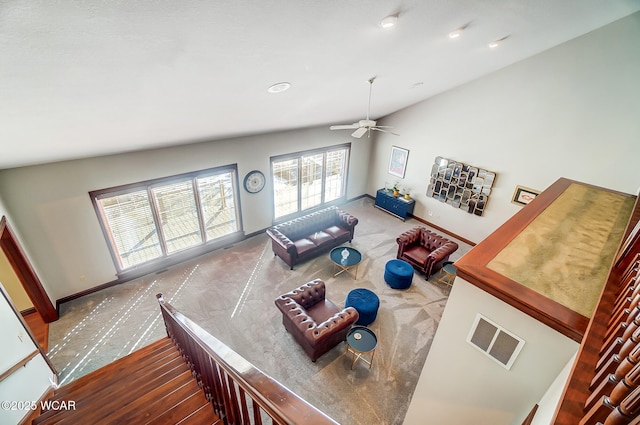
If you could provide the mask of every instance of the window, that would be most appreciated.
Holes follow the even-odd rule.
[[[276,220],[334,201],[346,196],[346,182],[350,145],[342,145],[322,149],[275,157],[271,158],[274,196],[274,216]]]
[[[237,205],[237,174],[235,166],[218,168],[92,192],[90,195],[109,245],[117,270],[121,272],[167,258],[177,253],[211,244],[240,231],[239,209]]]

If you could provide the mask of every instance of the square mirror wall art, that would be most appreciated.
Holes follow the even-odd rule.
[[[495,173],[469,165],[449,159],[437,156],[431,169],[431,173],[426,195],[472,214],[479,216],[483,215],[496,175]]]

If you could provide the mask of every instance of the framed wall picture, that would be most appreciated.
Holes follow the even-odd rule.
[[[540,191],[539,191],[521,186],[516,186],[516,188],[513,195],[512,202],[517,205],[523,206],[529,204],[536,196],[540,194]]]
[[[404,178],[406,169],[409,151],[406,149],[401,148],[396,146],[392,146],[391,151],[390,161],[389,162],[388,173],[392,175],[400,178]]]

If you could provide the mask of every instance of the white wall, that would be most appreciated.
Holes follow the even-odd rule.
[[[11,215],[6,207],[1,190],[0,193],[0,218],[5,217],[12,231],[14,236],[27,257],[30,259],[31,257],[28,247],[26,247],[24,243],[19,230],[16,226],[14,221]],[[41,282],[43,288],[47,293],[55,305],[55,298],[51,297],[51,292],[46,282]],[[30,264],[35,271],[39,278],[41,274],[38,269],[37,265],[30,261]],[[29,303],[31,302],[29,299]],[[1,183],[1,177],[0,180]]]
[[[565,386],[571,374],[577,355],[577,352],[567,363],[564,368],[556,378],[545,394],[538,403],[538,408],[532,421],[532,425],[551,425],[557,408],[562,398]]]
[[[394,126],[400,136],[380,134],[373,152],[368,190],[371,195],[387,181],[396,181],[387,171],[391,146],[396,145],[410,150],[406,176],[402,183],[412,188],[412,195],[417,202],[414,214],[475,242],[479,242],[520,209],[510,202],[516,185],[543,190],[561,176],[636,195],[640,181],[640,169],[637,165],[640,154],[640,50],[640,12],[591,33],[389,116],[381,124]],[[477,217],[425,196],[431,165],[438,155],[496,172],[497,176],[484,216]],[[486,54],[500,54],[499,49]]]
[[[3,403],[3,407],[0,411],[0,424],[15,424],[32,411],[21,403],[5,406],[6,402],[37,402],[55,381],[55,376],[46,362],[42,354],[38,353],[34,358],[16,371],[0,382],[0,399]],[[0,351],[0,373],[5,372],[38,348],[29,335],[27,330],[19,319],[5,296],[0,293],[0,337],[3,347]],[[1,287],[0,292],[5,292]]]
[[[572,356],[577,352],[579,344],[460,278],[456,278],[405,419],[404,425],[438,424],[457,425],[504,425],[521,423],[534,405],[538,403]],[[465,341],[478,312],[495,323],[526,341],[513,366],[508,370]]]
[[[116,272],[89,196],[89,191],[228,164],[237,163],[240,186],[246,173],[254,169],[269,173],[271,156],[353,141],[347,133],[330,131],[325,127],[178,146],[167,148],[18,168],[0,171],[0,194],[13,217],[13,227],[19,228],[23,237],[22,243],[29,249],[31,261],[38,266],[39,276],[48,287],[51,298],[55,300],[115,280]],[[244,230],[248,234],[272,225],[272,204],[271,187],[268,183],[264,190],[257,194],[249,194],[241,188],[240,197]],[[364,194],[370,147],[370,143],[353,143],[351,147],[350,169],[347,196],[352,197]]]

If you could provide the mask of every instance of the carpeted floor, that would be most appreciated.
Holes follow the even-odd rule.
[[[390,289],[383,280],[384,264],[395,257],[397,246],[395,239],[401,232],[422,224],[414,220],[402,221],[374,208],[372,199],[362,198],[341,207],[360,219],[352,246],[362,252],[363,260],[359,267],[357,280],[345,273],[334,277],[332,264],[326,254],[298,266],[293,271],[272,253],[269,240],[263,233],[226,249],[222,249],[174,267],[164,272],[109,288],[61,305],[61,318],[50,326],[49,355],[60,374],[61,384],[67,383],[165,335],[164,327],[155,295],[162,292],[166,300],[263,371],[270,375],[342,424],[401,424],[403,420],[447,300],[448,288],[433,277],[428,283],[419,273],[414,276],[413,285],[407,290]],[[278,296],[316,278],[324,279],[327,285],[327,297],[339,305],[343,304],[348,291],[360,287],[371,289],[379,296],[381,303],[376,321],[369,326],[377,335],[379,342],[372,369],[361,361],[351,370],[344,342],[313,363],[285,330],[281,322],[281,314],[272,301]],[[469,245],[457,241],[461,248],[450,258],[454,262],[470,249]]]

